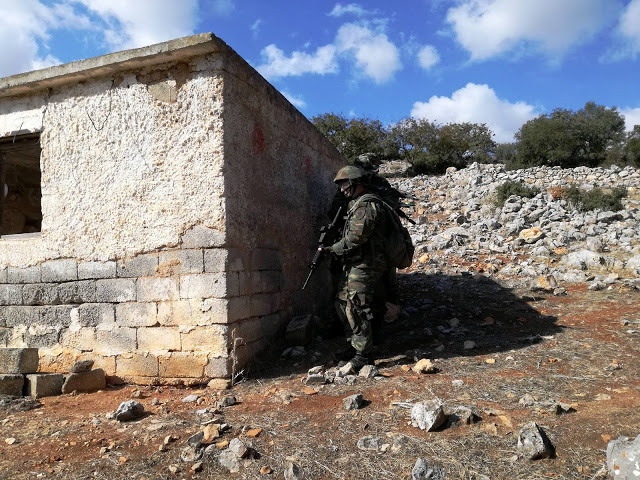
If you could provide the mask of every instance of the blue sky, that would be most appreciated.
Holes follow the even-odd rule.
[[[630,130],[640,119],[640,0],[418,0],[341,2],[317,0],[0,0],[0,77],[202,32],[214,32],[256,68],[308,118],[328,111],[349,116],[377,118],[387,125],[409,116],[442,123],[467,121],[488,124],[498,142],[508,142],[525,121],[557,108],[580,109],[588,101],[620,109]]]

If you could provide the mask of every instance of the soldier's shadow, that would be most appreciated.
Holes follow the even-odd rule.
[[[561,331],[556,318],[542,313],[531,305],[544,298],[544,294],[530,293],[518,295],[510,288],[504,287],[487,276],[477,274],[448,275],[414,272],[407,274],[398,274],[400,295],[406,313],[389,323],[385,322],[379,329],[375,352],[376,364],[381,367],[413,362],[421,358],[444,358],[493,354],[527,347]],[[311,367],[319,365],[330,366],[335,364],[331,354],[346,347],[343,335],[337,334],[340,329],[326,321],[319,325],[315,341],[306,347],[305,355],[295,359],[278,359],[279,354],[286,346],[277,343],[258,360],[248,372],[250,377],[265,378],[305,372]]]
[[[530,292],[524,295],[518,295],[510,288],[504,287],[485,275],[448,275],[414,272],[399,276],[401,295],[407,315],[391,323],[385,323],[382,327],[382,340],[377,357],[385,358],[404,354],[408,362],[421,358],[443,358],[492,354],[522,348],[540,341],[561,331],[562,327],[557,324],[557,318],[540,312],[532,305],[544,298],[544,294]]]

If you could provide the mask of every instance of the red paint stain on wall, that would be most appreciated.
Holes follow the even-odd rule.
[[[265,148],[265,140],[264,133],[260,125],[256,123],[254,126],[252,136],[252,143],[253,149],[255,153],[262,153]]]

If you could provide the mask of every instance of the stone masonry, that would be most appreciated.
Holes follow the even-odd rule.
[[[110,376],[140,383],[199,383],[212,379],[228,379],[281,332],[288,319],[297,314],[317,312],[324,301],[319,283],[300,293],[317,230],[333,192],[332,176],[343,163],[338,153],[293,106],[223,42],[208,33],[143,48],[0,79],[0,137],[40,131],[42,182],[42,232],[34,234],[0,237],[0,347],[38,347],[41,371],[66,373],[76,360],[91,359]]]

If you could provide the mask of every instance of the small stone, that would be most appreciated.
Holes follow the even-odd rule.
[[[452,379],[452,385],[456,387],[460,387],[464,386],[465,382],[462,380],[458,379],[454,379],[453,381]]]
[[[198,473],[202,471],[203,467],[203,462],[200,461],[195,463],[191,466],[191,471],[195,473]]]
[[[429,374],[437,373],[440,370],[434,365],[430,359],[425,359],[423,358],[416,363],[411,369],[416,373]]]
[[[211,424],[205,426],[202,431],[203,435],[202,440],[203,443],[211,443],[215,439],[219,438],[220,434],[220,424],[215,423]]]
[[[245,434],[248,437],[253,438],[257,437],[262,433],[263,429],[261,428],[255,428],[247,431]]]
[[[411,480],[443,480],[445,476],[444,470],[440,467],[436,465],[430,465],[427,460],[422,458],[418,458],[412,470]]]
[[[5,439],[5,443],[9,445],[13,445],[17,443],[17,439],[14,437],[10,437]]]
[[[617,439],[609,442],[606,449],[606,464],[612,477],[622,479],[638,478],[638,457],[640,457],[640,435],[631,441],[628,437],[621,436]]]
[[[293,463],[289,463],[284,471],[284,476],[285,480],[302,480],[302,472],[300,468],[297,464]]]
[[[200,396],[193,394],[191,394],[181,400],[184,403],[192,403],[197,401],[200,397]]]
[[[180,457],[182,461],[186,463],[197,462],[202,458],[203,454],[203,450],[199,448],[196,448],[190,445],[188,445],[181,450]]]
[[[464,342],[464,350],[470,350],[475,348],[476,347],[476,343],[473,341],[469,340]]]
[[[368,378],[373,378],[378,375],[380,374],[380,373],[377,367],[373,365],[366,365],[361,368],[359,373],[358,375],[359,377]]]
[[[263,466],[260,470],[260,474],[264,475],[268,475],[272,473],[273,471],[271,467],[267,466]]]
[[[218,457],[218,461],[220,465],[226,468],[231,473],[237,473],[240,469],[240,462],[238,458],[235,453],[229,450],[223,450]]]
[[[196,449],[200,449],[201,448],[205,433],[202,431],[190,436],[187,440],[187,444],[192,447]]]
[[[81,360],[83,361],[79,361],[75,362],[71,369],[72,374],[73,373],[78,373],[91,371],[92,368],[94,364],[94,360]]]
[[[237,400],[235,396],[225,396],[217,401],[216,403],[216,407],[219,408],[227,407],[235,405],[237,402]]]
[[[441,403],[435,400],[418,402],[412,407],[411,416],[411,425],[427,431],[432,431],[443,425],[447,418],[445,414]]]
[[[116,420],[121,422],[134,420],[143,416],[145,414],[143,405],[138,402],[134,400],[129,400],[131,401],[122,402],[116,411],[114,412],[113,417]]]
[[[229,443],[228,450],[234,453],[237,458],[245,458],[250,454],[250,450],[239,438],[233,438]]]
[[[160,404],[160,402],[158,398],[153,398],[150,403],[150,405],[155,406]]]
[[[172,464],[168,466],[168,469],[170,473],[175,475],[179,470],[179,468],[177,465],[173,464]]]
[[[534,422],[529,422],[519,431],[517,447],[521,454],[528,459],[533,460],[544,458],[553,458],[555,455],[555,449],[548,438],[545,432]]]
[[[374,450],[376,451],[380,449],[383,443],[379,437],[369,436],[364,436],[359,439],[357,443],[357,448],[361,450]]]
[[[350,396],[343,398],[343,405],[346,411],[359,409],[362,405],[363,399],[363,394],[355,394]]]
[[[323,373],[324,369],[325,368],[321,365],[319,366],[315,366],[308,370],[308,375],[314,375]]]
[[[572,405],[562,402],[556,402],[554,406],[553,405],[552,410],[556,415],[560,415],[572,413],[576,412],[576,410]]]

